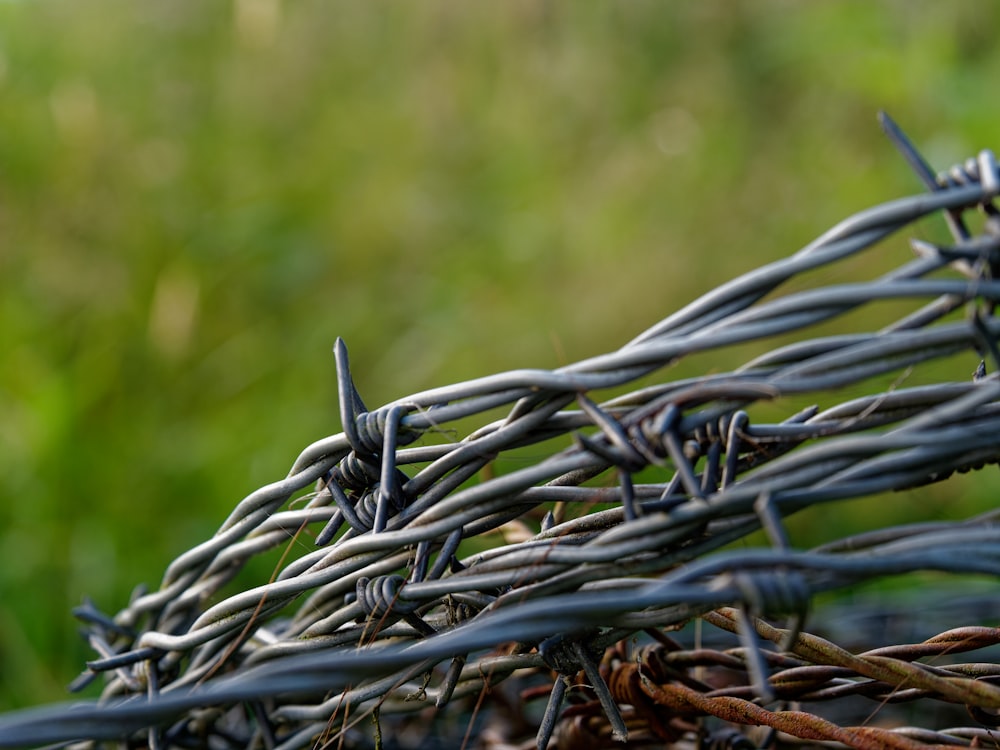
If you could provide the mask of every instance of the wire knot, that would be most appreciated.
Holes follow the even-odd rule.
[[[419,607],[419,602],[400,599],[400,594],[406,580],[400,575],[393,574],[380,576],[374,578],[362,577],[358,579],[356,586],[357,601],[368,617],[380,620],[392,616],[401,617],[413,613]]]
[[[599,662],[603,654],[603,650],[586,641],[579,638],[573,638],[567,635],[560,634],[548,638],[540,642],[538,646],[538,652],[544,662],[554,671],[560,674],[572,677],[578,673],[583,667],[582,661],[589,660],[595,663]]]
[[[804,612],[808,607],[811,596],[810,588],[804,576],[797,571],[779,568],[759,571],[741,571],[730,575],[731,582],[741,594],[741,600],[752,614],[759,616],[765,614],[790,614]]]
[[[400,422],[404,414],[404,410],[397,406],[358,413],[355,419],[357,445],[353,445],[356,451],[376,455],[384,451],[385,443],[385,436],[389,423],[395,427],[394,442],[396,446],[408,445],[420,437],[422,431],[404,426]]]
[[[356,451],[352,451],[340,461],[331,473],[331,481],[335,481],[344,491],[360,494],[369,489],[380,477],[380,466],[371,460],[360,456]]]

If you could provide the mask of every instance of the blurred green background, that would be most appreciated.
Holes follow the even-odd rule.
[[[138,581],[156,585],[168,560],[212,533],[244,494],[283,475],[304,445],[339,430],[331,346],[337,335],[346,339],[359,389],[370,407],[430,386],[520,366],[554,367],[615,348],[688,300],[743,271],[791,252],[855,210],[921,189],[875,125],[876,110],[889,110],[940,169],[998,143],[999,5],[973,2],[404,3],[170,0],[0,0],[0,709],[59,699],[87,655],[68,611],[86,595],[114,613]],[[994,473],[909,494],[906,517],[942,514],[962,487],[964,504],[987,503]],[[888,268],[909,252],[902,238],[889,245]]]

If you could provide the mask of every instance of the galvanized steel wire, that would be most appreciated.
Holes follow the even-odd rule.
[[[860,747],[982,743],[991,711],[1000,708],[1000,669],[995,662],[943,671],[916,663],[939,646],[855,655],[799,630],[814,595],[916,570],[993,577],[1000,575],[999,514],[881,529],[809,550],[796,549],[781,519],[811,507],[920,485],[1000,461],[1000,321],[993,314],[1000,297],[1000,216],[994,206],[1000,175],[991,151],[936,177],[887,117],[885,127],[930,191],[877,206],[846,219],[792,255],[721,285],[612,352],[554,370],[517,370],[427,390],[369,411],[354,383],[344,342],[335,345],[343,431],[307,446],[286,477],[243,498],[214,535],[172,561],[156,591],[141,591],[112,619],[88,604],[76,610],[98,655],[76,687],[100,675],[107,681],[100,700],[0,716],[0,747],[125,739],[150,746],[267,747],[366,746],[354,727],[360,717],[457,710],[505,678],[540,679],[549,699],[531,745],[573,747],[573,732],[588,731],[593,741],[680,741],[688,721],[707,716]],[[965,732],[932,727],[873,731],[773,708],[777,702],[862,694],[883,700],[902,691],[908,699],[936,699],[968,705],[979,723]],[[872,280],[777,292],[784,283],[866,252],[899,253],[884,240],[931,214],[944,214],[955,239],[947,245],[913,240],[914,257]],[[640,632],[655,638],[698,617],[743,639],[736,653],[673,647],[633,673],[617,644]],[[792,334],[796,337],[733,369],[607,394],[691,355]],[[701,659],[741,668],[748,684],[715,692],[685,672]],[[958,622],[933,644],[995,645],[1000,631]],[[273,578],[246,583],[237,577],[252,558],[284,549]],[[501,474],[497,461],[563,437],[562,449]],[[899,318],[875,328],[851,313],[894,300],[906,306]],[[568,690],[590,694],[593,709],[562,712]],[[763,528],[768,545],[732,547]],[[762,618],[790,614],[793,624],[781,632]],[[839,334],[816,333],[816,325],[845,318]],[[874,389],[845,399],[846,387]],[[802,407],[804,397],[833,405]],[[929,382],[906,386],[915,372]],[[778,641],[783,654],[761,647]]]

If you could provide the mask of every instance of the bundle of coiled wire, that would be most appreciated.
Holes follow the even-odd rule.
[[[982,576],[1000,575],[999,515],[879,529],[807,551],[796,547],[782,519],[819,505],[912,487],[1000,461],[1000,321],[992,314],[1000,296],[1000,219],[992,202],[1000,191],[997,163],[989,151],[938,178],[887,117],[882,122],[930,191],[883,204],[845,219],[802,250],[718,287],[613,352],[552,371],[517,370],[429,390],[369,411],[356,388],[343,341],[335,346],[343,431],[306,447],[286,477],[242,499],[216,534],[171,562],[157,591],[141,591],[113,618],[85,605],[76,611],[98,656],[76,684],[105,679],[101,700],[0,716],[0,746],[116,740],[151,747],[432,747],[480,734],[479,746],[593,746],[691,741],[707,746],[749,743],[749,725],[770,726],[773,733],[866,747],[980,743],[989,731],[872,730],[786,716],[787,701],[851,692],[847,683],[872,682],[860,693],[965,703],[981,729],[1000,706],[1000,668],[994,660],[943,675],[893,651],[894,666],[824,646],[802,626],[814,595],[916,570]],[[776,293],[787,280],[865,252],[898,252],[882,240],[933,213],[943,213],[955,239],[947,245],[914,240],[915,257],[873,280]],[[692,354],[790,335],[796,338],[729,370],[650,385],[602,399],[600,392],[622,387]],[[888,325],[819,335],[814,327],[884,300],[903,301],[907,310]],[[698,618],[739,640],[712,656],[665,635]],[[495,468],[504,456],[562,437],[563,448],[504,474]],[[251,559],[274,550],[283,551],[271,578],[248,582],[238,577]],[[841,400],[838,393],[914,371],[930,373],[919,386],[905,381]],[[740,674],[735,684],[722,687],[689,670],[707,665]],[[997,628],[980,628],[962,642],[987,649],[1000,640]],[[485,719],[492,712],[513,715],[506,737]],[[441,440],[442,429],[474,423],[463,437]],[[966,213],[981,214],[979,232],[967,229]],[[728,729],[706,729],[705,717],[731,722]],[[659,648],[628,651],[634,637]],[[827,669],[796,680],[785,671]],[[766,618],[789,617],[783,630]],[[763,528],[765,542],[745,542]],[[828,405],[802,407],[803,397]],[[545,706],[524,707],[539,694]]]

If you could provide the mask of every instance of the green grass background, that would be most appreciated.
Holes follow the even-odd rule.
[[[877,109],[891,111],[939,168],[999,143],[1000,5],[976,2],[827,2],[363,3],[267,0],[0,0],[0,709],[58,699],[88,653],[68,612],[86,594],[115,612],[138,581],[156,585],[168,560],[210,534],[243,495],[282,476],[305,444],[339,430],[331,344],[341,335],[350,347],[355,380],[370,407],[430,386],[520,366],[554,367],[612,349],[690,299],[745,270],[790,253],[852,211],[921,189],[875,125]],[[991,474],[908,495],[901,516],[917,518],[993,502]],[[902,237],[862,264],[895,264],[909,252]]]

